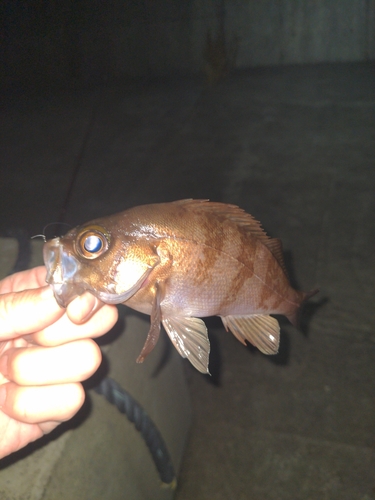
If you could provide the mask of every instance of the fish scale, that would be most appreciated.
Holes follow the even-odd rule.
[[[279,324],[270,314],[282,314],[295,324],[300,305],[318,290],[307,293],[295,290],[290,285],[285,268],[280,240],[268,237],[257,220],[238,207],[222,203],[188,199],[179,201],[134,207],[118,214],[94,220],[70,230],[65,236],[47,241],[44,246],[44,259],[47,269],[47,282],[52,286],[57,301],[64,307],[79,294],[88,291],[104,302],[112,304],[124,304],[151,317],[151,325],[145,344],[137,361],[141,363],[156,345],[162,323],[178,352],[203,373],[207,373],[210,347],[206,326],[200,318],[215,315],[220,316],[226,329],[231,331],[242,343],[250,342],[266,354],[277,354],[279,343]]]

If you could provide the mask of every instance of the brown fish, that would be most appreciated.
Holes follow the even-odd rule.
[[[285,268],[280,240],[268,237],[258,221],[237,206],[200,200],[189,199],[174,202],[139,206],[114,215],[94,220],[71,230],[65,236],[45,242],[44,259],[47,270],[47,283],[52,284],[57,302],[65,307],[73,298],[87,290],[104,302],[112,304],[122,303],[136,310],[151,316],[151,325],[145,344],[137,361],[141,363],[154,347],[158,339],[161,322],[181,357],[186,357],[201,372],[208,373],[208,359],[210,347],[205,323],[199,318],[216,315],[221,317],[224,325],[244,344],[248,341],[267,354],[277,354],[279,343],[279,323],[269,314],[283,314],[295,325],[299,306],[317,291],[307,293],[293,289],[290,285]]]

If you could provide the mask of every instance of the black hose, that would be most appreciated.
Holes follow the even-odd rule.
[[[125,413],[127,417],[141,434],[145,442],[148,447],[162,482],[174,488],[176,484],[176,478],[174,468],[168,450],[160,433],[153,421],[139,403],[113,379],[106,377],[98,386],[94,388],[94,391],[102,395],[112,404],[114,404],[121,413]]]

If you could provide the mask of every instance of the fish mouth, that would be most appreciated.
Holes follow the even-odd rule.
[[[78,260],[72,255],[64,250],[59,238],[55,238],[44,243],[43,252],[43,258],[47,271],[46,282],[52,287],[54,294],[56,300],[60,306],[65,308],[73,299],[80,295],[85,291],[86,287],[76,281],[81,266]]]
[[[70,302],[76,298],[79,294],[77,292],[70,283],[65,284],[63,283],[55,283],[53,284],[49,283],[53,290],[55,299],[60,306],[66,308]]]
[[[52,287],[56,301],[62,307],[66,308],[70,302],[87,291],[88,291],[106,304],[118,304],[127,301],[138,289],[145,278],[142,276],[130,289],[122,291],[117,291],[113,290],[109,291],[94,290],[90,285],[81,280],[80,276],[81,264],[78,259],[67,250],[65,246],[61,243],[61,239],[58,237],[45,242],[43,249],[43,258],[47,271],[46,282]]]

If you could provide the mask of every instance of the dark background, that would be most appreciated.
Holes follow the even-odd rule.
[[[259,219],[269,234],[282,239],[294,285],[306,290],[319,286],[320,293],[306,309],[301,333],[283,322],[280,354],[270,359],[242,346],[214,320],[207,320],[212,345],[210,382],[187,365],[193,408],[193,424],[176,496],[177,500],[202,499],[375,499],[374,430],[375,405],[374,231],[375,77],[375,0],[263,1],[45,1],[1,1],[0,142],[0,236],[20,228],[30,236],[44,231],[47,236],[66,231],[54,223],[61,221],[74,225],[139,204],[193,197],[238,204]]]

